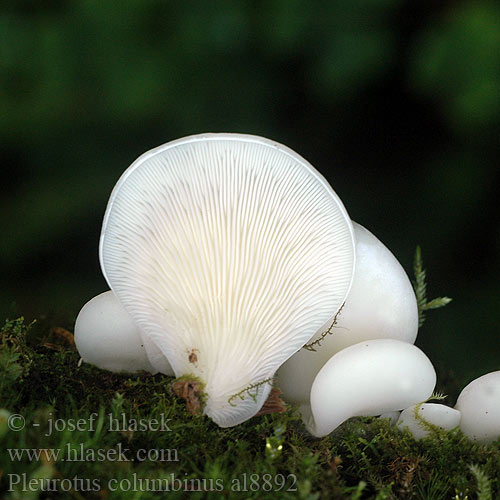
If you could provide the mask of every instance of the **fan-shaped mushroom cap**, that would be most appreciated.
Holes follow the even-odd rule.
[[[158,356],[156,346],[147,338],[142,338],[141,333],[112,291],[107,291],[93,298],[83,306],[76,320],[74,334],[76,347],[84,361],[100,368],[115,372],[133,372],[143,370],[155,373],[159,371],[168,375],[173,375],[173,371],[165,357],[161,355],[162,365],[156,363],[157,369],[153,368],[148,359],[147,350]]]
[[[391,252],[370,232],[359,224],[353,222],[356,245],[356,266],[352,286],[345,303],[330,334],[326,335],[319,345],[314,346],[315,351],[301,349],[280,367],[277,374],[279,386],[286,400],[293,403],[302,404],[309,401],[311,387],[314,379],[321,368],[334,354],[347,347],[366,340],[381,338],[390,338],[414,344],[418,329],[418,311],[416,299],[410,280],[401,265]],[[319,339],[332,323],[333,317],[321,327],[309,343]]]
[[[355,416],[374,416],[389,412],[400,410],[420,401],[426,400],[432,394],[436,381],[436,375],[432,364],[423,352],[411,344],[391,339],[377,339],[363,342],[346,348],[334,355],[323,367],[315,378],[311,391],[311,417],[305,420],[306,426],[312,434],[319,437],[327,435],[349,418]]]
[[[340,200],[322,176],[306,161],[288,148],[263,138],[234,134],[204,134],[171,142],[144,154],[125,171],[113,191],[106,212],[101,236],[100,257],[103,272],[110,286],[140,329],[155,343],[170,362],[177,376],[192,376],[204,382],[206,401],[204,412],[222,427],[236,425],[251,417],[260,409],[270,391],[269,380],[281,364],[304,344],[344,301],[351,283],[354,263],[354,243],[351,223]]]
[[[432,403],[421,403],[423,404],[413,405],[403,410],[396,424],[399,428],[407,428],[412,434],[414,438],[418,440],[428,436],[430,431],[426,424],[427,423],[431,425],[449,431],[459,426],[461,416],[460,412],[445,405]]]
[[[500,371],[495,371],[482,376],[474,380],[463,389],[458,398],[455,408],[461,412],[462,416],[460,423],[460,429],[472,440],[484,443],[488,443],[497,440],[500,436]]]

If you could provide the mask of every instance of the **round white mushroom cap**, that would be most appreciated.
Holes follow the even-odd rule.
[[[311,391],[311,418],[305,418],[306,426],[311,433],[318,437],[327,435],[349,418],[355,416],[374,416],[389,412],[400,410],[418,402],[428,399],[434,389],[436,381],[435,371],[430,361],[422,351],[412,344],[392,339],[377,339],[363,342],[346,348],[334,355],[323,367],[315,378]]]
[[[149,360],[146,349],[146,344],[153,353],[157,350],[155,345],[148,339],[143,339],[139,330],[112,291],[107,291],[93,298],[83,306],[76,320],[74,332],[75,343],[79,353],[83,360],[100,368],[115,372],[134,372],[143,370],[155,373],[159,371],[168,375],[173,375],[173,372],[165,357],[161,356],[164,364],[154,369]]]
[[[256,414],[269,394],[270,381],[279,366],[311,338],[317,330],[344,302],[351,284],[355,257],[352,224],[341,201],[323,177],[305,160],[289,148],[260,137],[235,134],[205,134],[173,141],[144,154],[125,171],[112,192],[105,215],[101,236],[100,257],[103,273],[110,286],[143,334],[154,342],[171,364],[176,376],[187,376],[202,381],[206,398],[204,412],[222,427],[237,425]]]
[[[447,431],[457,428],[460,422],[461,415],[459,411],[442,404],[428,403],[413,405],[403,411],[400,416],[396,425],[401,428],[407,428],[417,440],[421,439],[428,436],[430,432],[429,424]]]
[[[471,439],[483,443],[488,443],[497,440],[500,436],[500,371],[495,371],[482,376],[474,380],[463,389],[458,398],[455,408],[461,412],[462,416],[460,424],[460,429]]]
[[[345,303],[337,318],[337,324],[332,328],[331,333],[325,336],[319,345],[314,346],[315,352],[302,348],[281,366],[277,373],[278,384],[286,401],[298,404],[308,403],[312,384],[314,379],[321,368],[334,354],[347,347],[366,340],[381,338],[390,338],[414,344],[418,329],[418,311],[416,299],[410,280],[401,265],[391,252],[371,232],[353,221],[356,244],[356,266],[352,286]],[[332,323],[331,317],[328,322],[321,327],[309,343],[319,339]]]

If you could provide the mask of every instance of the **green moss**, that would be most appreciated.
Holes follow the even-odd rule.
[[[152,499],[161,497],[157,490],[170,482],[171,487],[191,488],[189,498],[328,499],[481,499],[500,498],[500,441],[486,447],[468,441],[458,430],[450,433],[438,431],[419,441],[379,419],[351,419],[329,436],[315,440],[304,429],[297,410],[290,406],[285,413],[256,417],[234,428],[221,429],[206,417],[188,414],[184,403],[172,394],[172,377],[145,374],[125,375],[113,374],[79,362],[78,353],[65,342],[49,337],[50,329],[38,324],[30,330],[21,320],[7,323],[0,344],[0,369],[1,407],[25,418],[25,427],[19,431],[9,430],[6,425],[8,414],[0,412],[0,497],[8,500],[37,498],[72,499]],[[56,491],[22,491],[23,479]],[[18,459],[11,453],[26,448],[45,451],[38,457],[24,455]],[[169,491],[168,498],[186,498],[186,491]]]
[[[233,395],[228,398],[228,403],[232,406],[236,406],[235,401],[237,399],[243,400],[248,395],[253,401],[257,401],[258,392],[259,388],[264,385],[268,384],[273,385],[273,378],[269,378],[256,383],[251,384],[239,392]]]

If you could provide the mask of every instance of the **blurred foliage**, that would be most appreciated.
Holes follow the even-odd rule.
[[[451,127],[460,132],[473,132],[475,128],[489,125],[497,121],[500,111],[500,7],[498,2],[465,4],[447,14],[443,22],[433,24],[421,33],[416,44],[414,68],[415,85],[436,99]]]
[[[372,230],[395,253],[410,274],[413,249],[421,244],[432,279],[431,296],[451,295],[455,302],[427,321],[417,340],[435,362],[460,373],[465,381],[499,367],[499,229],[496,221],[500,119],[500,4],[494,1],[414,2],[399,0],[339,0],[331,3],[312,0],[194,1],[127,0],[119,3],[76,0],[4,0],[0,7],[0,158],[3,176],[0,204],[3,236],[0,240],[1,298],[3,316],[22,314],[30,318],[58,312],[66,315],[69,327],[83,302],[106,288],[96,257],[100,227],[108,195],[121,172],[143,151],[176,138],[205,131],[228,131],[252,133],[277,139],[303,155],[329,179],[353,218]]]

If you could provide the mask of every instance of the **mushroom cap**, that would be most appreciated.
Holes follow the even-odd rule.
[[[311,387],[315,377],[324,364],[335,354],[345,348],[363,341],[380,338],[390,338],[414,344],[418,329],[418,310],[416,298],[410,281],[402,266],[386,246],[369,231],[359,224],[353,222],[356,245],[356,265],[352,285],[344,305],[337,318],[337,324],[313,351],[301,349],[282,365],[277,373],[278,383],[285,399],[291,403],[302,404],[309,401]],[[333,320],[332,316],[318,331],[310,341],[318,339],[329,327]]]
[[[154,373],[158,371],[171,376],[173,372],[167,360],[163,357],[163,364],[155,370],[148,359],[147,348],[154,353],[157,348],[146,338],[142,338],[141,333],[112,291],[107,291],[95,297],[85,304],[78,315],[75,325],[74,334],[76,347],[84,361],[100,368],[115,372],[134,372],[142,370]]]
[[[402,411],[396,425],[401,428],[407,428],[412,434],[414,438],[418,440],[427,437],[430,432],[425,423],[438,427],[444,430],[449,431],[459,426],[461,415],[459,411],[442,404],[428,403],[413,405]]]
[[[460,423],[460,429],[471,439],[483,443],[488,443],[497,440],[500,436],[500,371],[495,371],[482,376],[474,380],[463,389],[458,398],[455,408],[461,412],[462,416]]]
[[[307,428],[314,435],[319,437],[327,435],[349,418],[355,416],[374,416],[389,412],[400,410],[418,402],[428,399],[434,389],[436,381],[436,374],[430,361],[424,353],[414,345],[391,339],[378,339],[367,341],[348,347],[334,355],[321,369],[315,379],[311,389],[311,418],[305,421]]]
[[[260,410],[270,390],[269,380],[281,364],[304,344],[344,301],[351,283],[354,265],[354,239],[350,220],[340,200],[323,177],[299,155],[284,146],[260,137],[235,134],[202,134],[171,142],[145,153],[126,170],[114,188],[105,214],[100,245],[100,261],[105,278],[141,331],[151,339],[168,359],[177,376],[192,376],[203,381],[206,398],[204,412],[222,427],[239,424]]]

